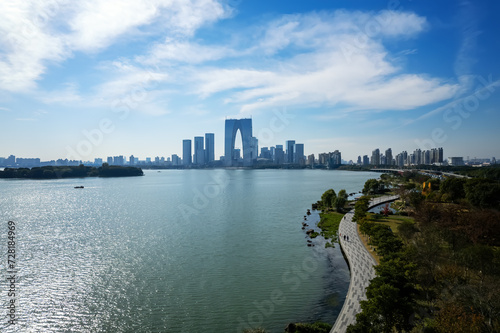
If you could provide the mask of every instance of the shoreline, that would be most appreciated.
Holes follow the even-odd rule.
[[[353,222],[354,209],[344,215],[339,226],[339,234],[350,236],[349,241],[343,239],[343,237],[338,237],[342,252],[348,264],[351,276],[347,295],[341,310],[330,332],[331,333],[344,333],[349,325],[354,324],[356,320],[356,316],[361,310],[360,305],[360,301],[366,299],[366,288],[375,274],[374,266],[378,264],[363,243],[359,234],[357,226],[357,222]],[[399,196],[385,196],[371,199],[369,209],[380,204],[396,200]]]

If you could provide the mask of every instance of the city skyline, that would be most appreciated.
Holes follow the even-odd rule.
[[[500,155],[499,111],[500,91],[499,44],[493,42],[500,31],[500,23],[496,18],[500,4],[494,1],[421,3],[414,1],[395,1],[376,3],[369,1],[290,1],[283,3],[208,0],[140,2],[130,1],[96,3],[86,0],[70,7],[59,1],[0,4],[0,86],[1,158],[11,155],[48,160],[62,158],[88,160],[118,155],[167,156],[183,154],[182,139],[214,133],[214,160],[224,155],[224,120],[228,118],[252,118],[254,131],[260,147],[285,146],[290,139],[304,145],[304,155],[341,151],[345,160],[357,161],[358,155],[369,155],[376,147],[391,147],[393,152],[443,147],[447,156],[489,158]]]

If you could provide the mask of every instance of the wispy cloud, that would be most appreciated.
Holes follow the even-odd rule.
[[[215,0],[157,0],[141,1],[127,0],[123,1],[111,0],[84,0],[74,3],[62,0],[44,2],[33,0],[18,2],[0,2],[0,72],[0,90],[15,91],[28,91],[36,88],[36,83],[45,73],[48,65],[52,63],[60,63],[73,56],[76,51],[95,53],[115,43],[125,36],[139,36],[156,32],[166,32],[174,35],[191,36],[199,27],[230,15],[232,10]],[[151,31],[140,30],[145,27],[150,27]]]

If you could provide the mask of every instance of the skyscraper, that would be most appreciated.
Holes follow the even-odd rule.
[[[304,150],[304,144],[300,144],[298,142],[295,146],[295,163],[302,165],[304,165],[305,161]]]
[[[239,129],[242,138],[243,160],[243,166],[251,166],[253,163],[253,159],[257,157],[257,156],[252,157],[252,118],[245,118],[243,119],[226,119],[225,124],[225,134],[224,145],[225,149],[224,162],[226,166],[232,166],[236,164],[233,158],[234,154],[235,137]]]
[[[389,148],[385,151],[385,158],[386,156],[385,164],[388,165],[392,165],[393,156],[392,155],[392,150],[393,149]]]
[[[214,141],[214,133],[206,133],[205,136],[205,164],[209,164],[215,160],[214,146],[215,146]]]
[[[183,164],[184,166],[188,166],[191,165],[192,161],[191,148],[191,140],[187,139],[185,140],[183,140],[183,154],[182,158]]]
[[[287,141],[286,142],[286,149],[287,159],[287,163],[294,163],[295,159],[294,157],[295,155],[295,141],[293,140],[289,140]]]
[[[372,151],[372,155],[370,163],[372,165],[376,165],[374,166],[380,165],[380,151],[378,148]]]
[[[252,137],[251,142],[251,157],[252,161],[257,159],[258,155],[258,139],[256,137]]]
[[[205,163],[204,159],[205,155],[204,144],[204,138],[202,137],[195,137],[194,140],[194,159],[193,164],[198,165],[204,165]]]
[[[276,164],[280,165],[284,163],[284,154],[283,145],[276,145],[275,150],[275,156],[274,160]]]

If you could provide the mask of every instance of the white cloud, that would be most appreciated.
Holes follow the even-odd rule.
[[[142,35],[146,33],[140,28],[150,28],[149,34],[161,32],[174,35],[190,36],[202,26],[232,14],[229,8],[222,5],[216,0],[147,0],[143,1],[127,0],[85,0],[74,2],[63,0],[42,1],[38,0],[27,0],[14,2],[4,1],[0,2],[0,90],[15,91],[25,91],[36,88],[36,81],[40,80],[50,63],[60,63],[73,55],[75,51],[92,52],[101,51],[114,43],[125,35]]]
[[[147,56],[140,56],[135,59],[139,62],[146,65],[151,65],[160,64],[166,62],[179,62],[192,64],[196,64],[214,60],[218,60],[236,54],[235,50],[225,47],[200,45],[196,43],[191,43],[185,40],[183,41],[168,38],[164,43],[155,45]]]
[[[5,2],[0,2],[0,43],[2,47],[0,51],[0,90],[15,91],[31,89],[35,86],[35,81],[39,79],[44,72],[48,62],[61,61],[69,55],[64,40],[61,36],[48,34],[45,24],[48,15],[39,16],[47,11],[43,8],[43,3],[31,2]]]

